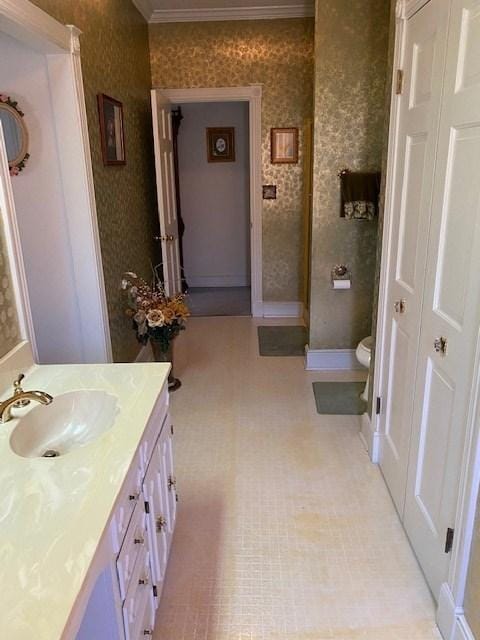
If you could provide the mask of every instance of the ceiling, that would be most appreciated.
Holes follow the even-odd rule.
[[[171,22],[261,19],[289,18],[310,16],[314,16],[314,0],[132,0],[148,22]]]

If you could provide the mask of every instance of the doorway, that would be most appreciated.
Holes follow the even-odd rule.
[[[178,105],[186,113],[190,106],[200,112],[201,108],[213,124],[208,126],[203,119],[202,132],[199,136],[198,150],[203,164],[216,165],[207,161],[206,127],[233,126],[230,119],[236,110],[240,129],[246,131],[245,137],[236,135],[236,157],[244,157],[241,163],[246,169],[243,180],[245,197],[238,198],[238,189],[231,175],[230,191],[234,191],[232,200],[237,211],[243,210],[242,232],[235,239],[235,245],[229,241],[237,256],[243,256],[243,270],[222,274],[228,278],[218,280],[215,273],[205,273],[214,277],[209,281],[196,279],[195,268],[191,261],[193,280],[188,282],[189,259],[198,253],[193,230],[190,240],[186,229],[186,253],[189,246],[194,248],[191,256],[185,256],[187,282],[196,299],[190,300],[190,304],[197,307],[196,315],[205,315],[210,307],[217,306],[217,314],[263,316],[262,273],[262,205],[261,182],[261,108],[262,86],[253,85],[246,87],[153,90],[152,95],[157,104],[160,100],[168,101],[171,107]],[[226,253],[222,240],[218,235],[205,241],[207,255],[217,266]],[[223,225],[225,216],[218,217],[218,184],[210,179],[209,201],[213,210]],[[189,182],[180,181],[179,192],[191,202],[192,193]],[[221,109],[232,104],[232,111],[223,125],[219,121]],[[228,162],[223,164],[225,173],[236,173],[241,164]],[[184,158],[193,155],[187,143],[183,154]],[[230,165],[234,170],[225,170],[226,165]],[[182,145],[180,132],[177,144]],[[237,185],[242,183],[237,174]],[[179,147],[179,159],[182,151]],[[192,124],[195,118],[190,117]],[[183,211],[184,201],[181,205]]]
[[[250,214],[249,191],[249,123],[248,104],[244,102],[202,102],[181,105],[173,111],[182,115],[177,137],[179,206],[177,214],[184,230],[182,239],[183,275],[187,286],[191,313],[195,316],[238,315],[251,315]],[[215,135],[221,136],[222,131],[232,145],[228,154],[215,156],[209,153],[209,143]]]

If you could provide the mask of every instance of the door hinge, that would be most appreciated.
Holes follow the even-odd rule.
[[[381,411],[381,399],[382,398],[378,397],[376,399],[376,415],[380,415]]]
[[[157,597],[158,595],[157,586],[155,585],[153,585],[152,588],[153,589],[153,593],[154,597]]]
[[[403,84],[404,74],[403,70],[399,69],[398,68],[396,75],[396,95],[401,95],[403,91]]]
[[[449,553],[451,550],[453,545],[454,535],[454,529],[452,528],[447,528],[445,544],[445,553]]]
[[[174,427],[172,423],[170,429],[172,436],[174,433]]]
[[[147,501],[144,502],[145,511],[148,515],[150,512],[149,502]]]

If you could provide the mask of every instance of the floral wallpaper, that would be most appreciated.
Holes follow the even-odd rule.
[[[381,166],[385,107],[384,100],[389,22],[389,3],[384,0],[323,0],[316,3],[315,51],[315,83],[314,174],[311,281],[310,347],[315,349],[330,348],[355,348],[360,339],[370,334],[376,260],[377,222],[347,220],[339,218],[339,171],[344,168],[366,171],[379,170]],[[347,291],[336,291],[331,288],[331,268],[338,263],[347,264],[352,274],[352,288]]]
[[[132,3],[126,0],[33,0],[33,2],[62,23],[75,25],[83,32],[80,38],[82,63],[93,166],[101,246],[114,359],[118,361],[130,361],[136,357],[139,348],[129,323],[124,314],[125,303],[119,285],[124,270],[130,269],[149,276],[151,260],[155,262],[153,240],[157,222],[150,102],[151,82],[147,24]],[[96,97],[98,93],[105,93],[123,102],[125,123],[126,166],[105,167],[102,160]]]
[[[5,355],[21,341],[18,315],[16,307],[12,285],[8,254],[7,253],[3,224],[1,214],[0,217],[0,358]]]
[[[277,184],[277,200],[264,201],[263,214],[263,275],[264,301],[295,301],[301,299],[303,283],[303,141],[301,134],[299,163],[295,165],[271,165],[270,160],[270,127],[298,127],[301,133],[305,118],[312,117],[313,85],[313,18],[300,19],[160,24],[150,25],[150,48],[153,86],[168,88],[239,86],[261,83],[263,87],[262,114],[262,146],[263,184]]]
[[[474,535],[471,554],[464,607],[466,618],[475,638],[480,638],[480,496],[477,505],[477,513],[474,531]]]

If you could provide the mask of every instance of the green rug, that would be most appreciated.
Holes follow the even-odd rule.
[[[258,326],[259,352],[261,356],[303,356],[305,352],[305,345],[308,341],[306,328],[302,326]]]
[[[365,387],[365,382],[313,382],[313,388],[318,414],[339,415],[361,415],[366,411],[367,403],[359,397]]]

